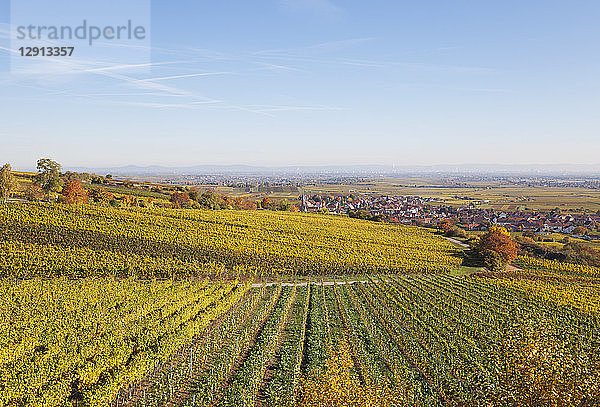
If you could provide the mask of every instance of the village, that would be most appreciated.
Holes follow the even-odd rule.
[[[526,210],[502,211],[480,208],[473,204],[457,207],[445,204],[443,199],[414,196],[325,196],[315,195],[311,196],[303,195],[300,199],[300,210],[307,212],[324,212],[336,214],[351,214],[363,211],[373,217],[383,218],[387,221],[420,226],[432,226],[444,221],[449,221],[468,231],[485,231],[492,225],[504,226],[508,231],[528,231],[541,234],[554,232],[573,235],[575,237],[587,240],[600,239],[598,228],[600,224],[600,213],[567,213],[559,210],[547,211]]]

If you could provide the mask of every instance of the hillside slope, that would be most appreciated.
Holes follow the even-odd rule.
[[[26,271],[38,274],[92,275],[96,273],[146,275],[197,274],[241,268],[244,273],[274,274],[279,273],[309,275],[335,273],[371,273],[448,272],[458,267],[462,261],[450,243],[426,230],[414,227],[370,222],[341,217],[265,211],[223,211],[156,209],[117,209],[86,205],[78,206],[21,203],[0,205],[0,253],[3,274],[19,274]]]

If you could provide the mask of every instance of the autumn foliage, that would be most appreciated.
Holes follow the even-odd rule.
[[[110,199],[112,199],[115,197],[104,188],[102,187],[94,187],[96,188],[92,188],[89,192],[89,196],[92,201],[96,203],[106,203],[110,201]]]
[[[440,222],[439,222],[437,226],[439,230],[440,230],[444,233],[446,233],[450,231],[453,226],[451,222],[448,220],[444,220]]]
[[[76,203],[84,203],[88,201],[88,193],[84,187],[83,187],[82,183],[76,180],[67,180],[64,189],[63,187],[62,194],[66,202],[71,204]]]
[[[173,203],[175,207],[180,208],[188,206],[190,203],[190,197],[188,193],[182,192],[176,192],[171,195],[171,202]]]
[[[481,237],[478,247],[480,254],[485,258],[487,265],[496,270],[505,268],[506,264],[516,259],[518,252],[516,244],[504,227],[491,227],[488,232]]]
[[[500,384],[495,392],[489,395],[489,401],[496,405],[533,406],[550,406],[554,407],[571,406],[588,406],[597,405],[597,401],[600,396],[600,359],[594,354],[588,354],[572,348],[565,342],[560,340],[560,333],[550,325],[529,320],[524,326],[512,327],[512,332],[506,334],[499,349],[498,360],[499,369],[497,376]]]
[[[296,405],[302,407],[347,406],[380,406],[385,407],[409,405],[410,391],[402,386],[391,388],[385,385],[377,386],[371,386],[361,383],[354,370],[354,364],[351,357],[352,352],[350,346],[346,341],[342,341],[337,349],[329,351],[329,357],[326,362],[326,370],[317,370],[300,379],[297,395]]]

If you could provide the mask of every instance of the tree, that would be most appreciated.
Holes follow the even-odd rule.
[[[44,198],[45,194],[41,187],[34,183],[30,183],[25,192],[25,194],[26,198],[30,201],[38,201]]]
[[[600,250],[595,249],[587,244],[573,241],[571,241],[564,245],[561,250],[565,257],[565,260],[571,263],[593,266],[597,267],[600,266]]]
[[[453,225],[443,234],[448,237],[456,237],[466,239],[469,237],[468,233],[463,229]]]
[[[484,249],[480,251],[480,255],[484,260],[485,264],[490,270],[495,271],[502,271],[506,269],[507,262],[502,258],[500,254],[493,250]]]
[[[453,226],[449,219],[445,219],[437,224],[437,228],[443,232],[443,233],[447,233],[452,227]]]
[[[199,201],[201,194],[197,189],[193,189],[189,191],[188,194],[191,200],[196,201],[196,202]]]
[[[269,197],[264,197],[261,202],[261,208],[266,209],[268,209],[269,208],[271,204],[270,199]]]
[[[286,200],[282,200],[284,201],[280,202],[278,209],[281,211],[289,211],[291,208],[291,204]]]
[[[171,202],[178,208],[186,207],[189,206],[190,202],[190,197],[188,193],[182,192],[174,192],[171,196]]]
[[[65,197],[66,203],[72,204],[77,203],[84,203],[88,201],[88,193],[80,181],[75,179],[67,181],[65,186],[62,191],[62,195]]]
[[[349,211],[347,215],[351,218],[366,220],[370,220],[372,219],[372,215],[368,211],[362,210],[359,210],[355,211]]]
[[[590,231],[586,228],[582,226],[578,226],[574,228],[572,233],[575,235],[587,235],[589,232]]]
[[[113,196],[112,194],[108,192],[105,188],[101,187],[94,187],[96,188],[92,188],[89,192],[89,197],[96,203],[108,203]]]
[[[17,181],[11,171],[11,166],[7,162],[0,170],[0,196],[5,203],[8,197],[9,198],[11,194],[15,189],[17,185]]]
[[[505,228],[492,226],[487,233],[482,236],[478,245],[478,251],[484,258],[488,266],[494,271],[499,271],[504,269],[508,263],[517,258],[517,249],[516,244]]]
[[[91,183],[94,184],[105,184],[106,182],[106,181],[103,177],[95,175],[92,175],[91,179]]]
[[[138,198],[132,195],[124,195],[123,198],[123,202],[126,207],[134,207],[138,206]]]
[[[93,177],[91,174],[83,172],[84,173],[70,172],[72,171],[67,171],[63,174],[63,178],[67,179],[68,180],[77,180],[82,182],[89,183],[92,181]]]
[[[202,207],[210,209],[219,209],[223,208],[227,206],[227,204],[224,199],[218,196],[214,191],[210,190],[205,192],[200,196],[199,203]]]
[[[46,193],[49,198],[52,192],[59,193],[62,189],[64,183],[60,176],[61,165],[56,162],[46,158],[38,160],[37,165],[38,174],[36,177],[36,182]]]
[[[437,228],[445,235],[443,236],[452,237],[457,237],[465,239],[469,237],[465,230],[460,228],[452,223],[449,219],[446,219],[441,221],[437,224]]]
[[[233,200],[234,208],[238,210],[254,210],[257,208],[256,203],[252,201],[244,198],[242,197],[238,197]]]

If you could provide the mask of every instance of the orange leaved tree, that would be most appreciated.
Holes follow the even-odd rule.
[[[77,180],[67,180],[65,186],[62,191],[62,195],[63,195],[66,202],[71,204],[76,203],[84,203],[88,201],[88,193],[81,183]]]
[[[482,236],[478,245],[478,251],[484,258],[487,266],[494,271],[504,270],[507,264],[516,258],[518,252],[516,244],[505,228],[499,227],[490,227],[487,233]]]

